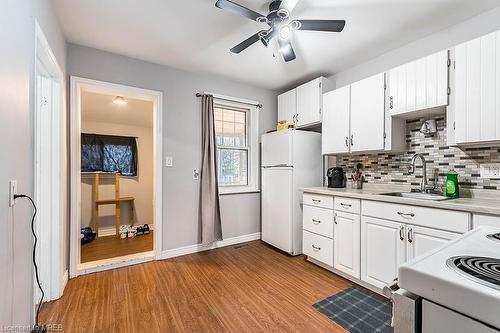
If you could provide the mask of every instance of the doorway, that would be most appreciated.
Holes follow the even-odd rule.
[[[161,254],[161,168],[162,164],[161,129],[161,115],[162,93],[143,89],[76,77],[71,77],[71,84],[71,143],[71,240],[70,277],[143,262],[159,258]]]

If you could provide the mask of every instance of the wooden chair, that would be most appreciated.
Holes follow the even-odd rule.
[[[99,207],[102,205],[106,205],[115,204],[115,221],[116,237],[120,237],[119,232],[120,230],[121,212],[120,204],[123,202],[128,202],[130,206],[131,225],[134,225],[134,197],[120,197],[120,173],[114,173],[115,187],[115,199],[99,199],[100,173],[95,173],[94,184],[94,225],[97,238],[99,235]]]

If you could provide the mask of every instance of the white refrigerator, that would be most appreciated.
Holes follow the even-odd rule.
[[[302,193],[300,189],[304,187],[321,186],[322,178],[321,133],[289,129],[284,131],[269,133],[262,136],[261,204],[262,208],[262,240],[271,245],[292,255],[298,255],[302,253]]]

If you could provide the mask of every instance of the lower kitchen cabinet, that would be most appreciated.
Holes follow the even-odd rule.
[[[481,226],[485,226],[500,227],[500,216],[487,215],[481,214],[474,214],[473,217],[473,227],[474,229]]]
[[[407,237],[407,260],[410,260],[416,257],[434,249],[459,236],[461,234],[433,229],[429,228],[410,225],[406,225]]]
[[[356,214],[341,212],[335,212],[334,219],[334,242],[334,268],[358,279],[360,278],[360,215]]]
[[[399,265],[405,262],[406,258],[405,224],[363,216],[361,218],[361,280],[380,288],[393,281],[396,276]]]
[[[333,240],[329,238],[320,235],[304,230],[303,233],[303,254],[304,254],[329,266],[333,266]]]

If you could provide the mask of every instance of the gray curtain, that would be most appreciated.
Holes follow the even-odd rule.
[[[218,240],[222,240],[222,233],[220,213],[218,183],[217,172],[216,145],[213,103],[213,96],[209,95],[202,95],[202,163],[200,177],[201,182],[200,197],[200,210],[202,234],[202,244],[209,245]]]

